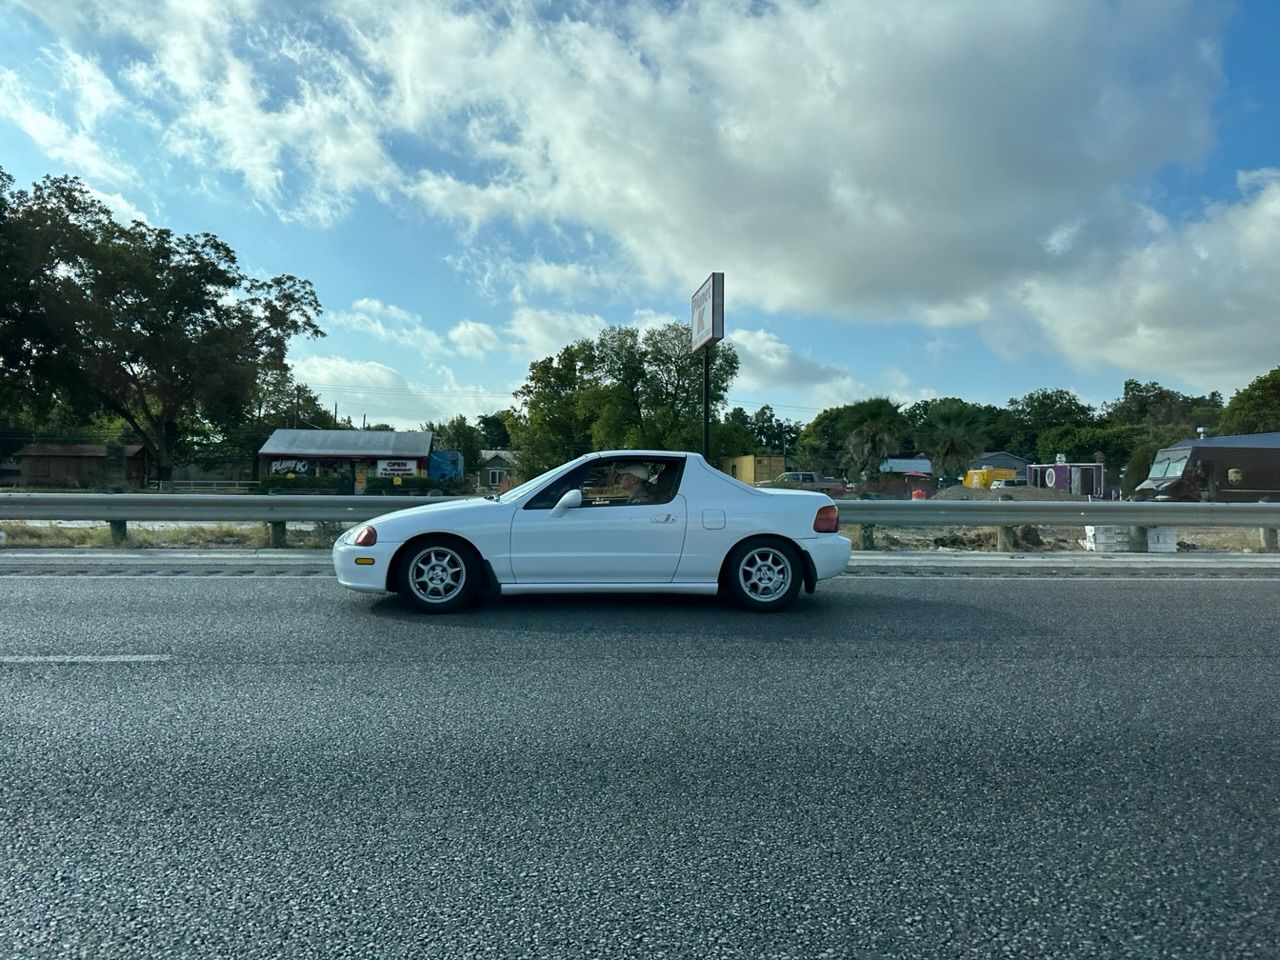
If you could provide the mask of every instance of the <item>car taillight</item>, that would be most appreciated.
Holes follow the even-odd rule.
[[[815,532],[839,532],[839,510],[834,504],[820,507],[814,519],[813,528]]]
[[[377,541],[377,534],[375,528],[370,525],[365,525],[359,529],[352,541],[355,545],[366,547],[375,545]]]

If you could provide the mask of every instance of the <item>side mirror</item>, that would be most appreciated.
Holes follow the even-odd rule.
[[[582,495],[580,490],[575,488],[568,491],[563,495],[551,511],[551,517],[556,518],[562,516],[570,509],[580,507],[582,502]]]

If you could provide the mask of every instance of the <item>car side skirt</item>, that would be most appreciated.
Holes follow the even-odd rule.
[[[715,595],[719,589],[718,583],[675,583],[669,582],[645,583],[522,583],[507,582],[500,585],[501,595],[566,593],[591,594],[615,594],[658,593],[692,595]]]

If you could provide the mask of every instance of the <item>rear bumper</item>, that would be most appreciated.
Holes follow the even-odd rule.
[[[850,560],[852,549],[851,541],[842,535],[831,534],[809,539],[800,540],[799,544],[812,559],[817,580],[829,579],[845,571]]]

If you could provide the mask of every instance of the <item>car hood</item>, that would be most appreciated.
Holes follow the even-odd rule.
[[[378,515],[366,521],[378,529],[380,536],[385,535],[389,538],[393,538],[395,531],[403,525],[408,525],[416,528],[421,526],[420,519],[425,515],[448,515],[450,521],[460,519],[467,514],[475,514],[508,506],[495,501],[477,497],[457,500],[441,501],[403,509]]]

